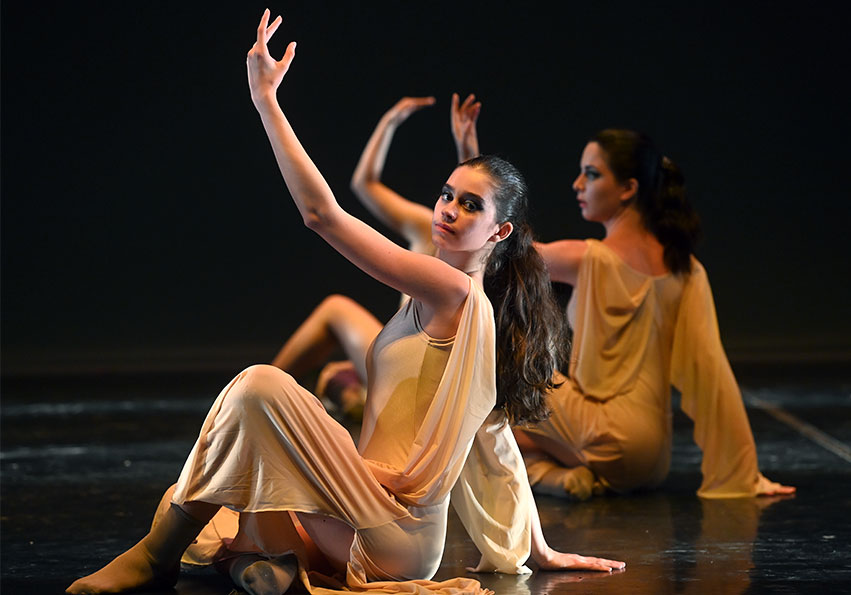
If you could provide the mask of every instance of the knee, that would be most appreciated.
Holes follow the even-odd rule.
[[[341,294],[331,294],[323,299],[314,312],[321,313],[325,319],[334,319],[359,306],[356,302],[350,298]]]
[[[288,389],[297,384],[291,375],[274,366],[265,364],[256,364],[245,369],[238,375],[237,380],[228,395],[228,399],[232,404],[237,400],[242,408],[251,408],[255,407],[264,408],[269,401],[273,400],[278,401],[281,397],[291,393]]]
[[[276,367],[269,364],[254,364],[244,369],[240,374],[241,381],[252,384],[261,385],[272,383],[287,382],[293,379],[290,374]]]

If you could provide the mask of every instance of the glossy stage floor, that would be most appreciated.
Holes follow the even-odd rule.
[[[483,584],[499,594],[588,593],[851,593],[851,371],[846,367],[784,367],[736,368],[745,396],[763,470],[771,479],[798,486],[798,495],[788,498],[705,501],[696,497],[700,455],[690,438],[690,422],[677,410],[674,417],[675,436],[672,473],[660,490],[623,497],[605,497],[578,504],[543,496],[537,499],[546,536],[556,549],[626,560],[626,570],[610,575],[583,572],[536,572],[528,576],[478,575]],[[2,539],[2,595],[61,593],[72,580],[100,567],[144,535],[161,492],[175,479],[209,405],[228,374],[199,373],[86,377],[4,378],[2,389]],[[448,543],[437,579],[462,575],[478,556],[456,517],[451,517]],[[227,595],[232,588],[227,579],[210,570],[184,572],[172,593],[182,595]]]

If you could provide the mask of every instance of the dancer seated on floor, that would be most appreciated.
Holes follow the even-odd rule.
[[[564,240],[536,245],[548,266],[552,280],[574,286],[567,310],[573,334],[568,378],[547,396],[553,414],[545,421],[516,430],[535,491],[585,499],[605,487],[619,493],[657,486],[668,476],[672,446],[671,385],[681,392],[681,407],[694,423],[694,439],[703,452],[701,497],[724,498],[793,493],[796,489],[769,481],[759,472],[754,441],[739,388],[721,344],[712,295],[706,272],[693,253],[699,229],[698,217],[686,198],[682,173],[670,159],[662,156],[647,137],[631,130],[602,130],[587,143],[581,157],[580,172],[573,185],[583,219],[604,224],[604,240]]]
[[[520,172],[499,158],[478,158],[457,166],[443,186],[432,213],[436,257],[409,252],[341,209],[327,184],[302,147],[277,101],[277,90],[295,55],[295,42],[289,44],[280,62],[269,56],[267,40],[281,24],[280,16],[271,23],[265,10],[247,60],[250,91],[290,193],[306,225],[366,273],[410,297],[379,334],[370,350],[367,405],[358,449],[345,428],[331,418],[316,398],[280,369],[267,365],[252,366],[232,379],[214,402],[168,502],[142,540],[97,572],[71,584],[68,593],[101,593],[175,584],[182,554],[222,506],[240,511],[238,529],[219,554],[238,586],[253,594],[285,591],[296,573],[309,591],[325,593],[310,570],[309,545],[333,568],[344,573],[348,588],[408,592],[441,589],[441,593],[481,593],[479,582],[465,577],[432,584],[443,554],[451,489],[455,508],[483,555],[477,570],[525,571],[524,562],[530,554],[543,569],[571,568],[607,571],[625,566],[621,562],[554,552],[545,542],[521,458],[505,418],[521,421],[541,418],[555,358],[555,339],[543,324],[535,334],[522,335],[523,316],[555,308],[544,264],[535,252],[524,216],[526,193]],[[481,287],[485,277],[504,275],[505,291],[495,310]],[[515,380],[513,392],[497,392],[497,365],[502,378]],[[291,521],[296,516],[304,533]]]
[[[348,417],[357,421],[361,421],[366,387],[366,350],[383,326],[369,310],[347,296],[335,294],[325,298],[312,312],[288,339],[271,363],[301,380],[306,375],[320,369],[314,392]],[[434,255],[435,249],[431,237],[432,209],[407,199],[386,186],[381,180],[389,147],[397,128],[414,113],[435,103],[434,97],[403,97],[382,116],[364,149],[351,179],[351,188],[364,206],[382,223],[405,240],[410,251]],[[479,155],[476,121],[481,105],[472,94],[461,103],[457,94],[452,94],[450,109],[450,123],[459,163]],[[328,362],[330,356],[341,348],[347,360]]]

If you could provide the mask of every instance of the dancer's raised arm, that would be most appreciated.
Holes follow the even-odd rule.
[[[417,298],[436,311],[455,313],[469,292],[469,281],[463,271],[439,260],[405,250],[341,208],[325,180],[300,143],[277,100],[277,90],[294,58],[296,43],[290,42],[281,61],[274,60],[268,51],[267,40],[281,24],[280,16],[269,25],[269,11],[265,10],[257,31],[257,40],[247,56],[248,77],[252,100],[260,115],[288,189],[307,226],[316,232],[340,253],[368,274],[387,285]],[[501,229],[494,223],[487,231],[496,236]],[[482,179],[480,191],[487,191],[488,184]],[[445,202],[446,188],[439,200]],[[455,193],[450,185],[448,195]],[[447,235],[451,235],[451,228],[446,228]],[[454,195],[450,201],[455,204]]]
[[[412,248],[430,244],[432,211],[423,205],[405,198],[383,183],[382,176],[388,151],[396,130],[411,114],[435,103],[434,97],[403,97],[382,116],[364,148],[351,180],[351,188],[361,202],[377,219],[404,238]]]

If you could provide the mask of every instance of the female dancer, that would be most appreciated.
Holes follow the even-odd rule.
[[[315,387],[315,394],[346,416],[357,421],[361,420],[365,395],[367,348],[383,326],[372,313],[347,296],[336,294],[324,298],[285,343],[271,363],[299,379],[321,367]],[[407,199],[386,186],[381,179],[388,150],[397,128],[414,113],[435,103],[434,97],[403,97],[382,116],[364,148],[351,180],[351,188],[364,206],[382,223],[405,240],[410,251],[434,255],[435,249],[431,237],[432,213],[430,208]],[[476,122],[481,105],[471,93],[462,103],[457,93],[451,97],[450,120],[459,163],[479,155]],[[340,347],[348,360],[328,362],[329,356]]]
[[[222,505],[242,512],[230,550],[275,556],[294,554],[302,582],[312,592],[323,592],[307,578],[308,552],[289,514],[294,512],[311,542],[333,567],[345,572],[349,588],[418,592],[437,587],[448,592],[480,593],[478,581],[460,578],[437,584],[425,581],[437,571],[443,552],[450,492],[463,471],[456,509],[467,525],[484,529],[477,542],[484,555],[479,570],[502,564],[520,572],[526,550],[544,568],[581,568],[609,571],[623,563],[554,552],[545,543],[538,520],[522,466],[509,476],[520,453],[496,415],[507,415],[521,422],[543,416],[543,392],[549,387],[554,356],[546,324],[533,336],[523,337],[518,325],[526,322],[508,315],[525,296],[532,308],[544,307],[546,294],[514,283],[528,278],[547,288],[546,270],[531,245],[531,236],[522,216],[526,191],[517,170],[501,160],[485,158],[466,162],[453,170],[435,204],[433,234],[437,258],[405,250],[341,209],[325,181],[303,149],[277,101],[277,90],[295,55],[295,42],[289,44],[281,61],[271,58],[266,41],[281,24],[280,16],[269,25],[269,10],[263,13],[247,63],[250,90],[288,189],[306,225],[368,274],[411,297],[375,339],[370,351],[369,395],[358,449],[345,429],[330,418],[318,400],[277,367],[253,365],[231,381],[213,405],[169,502],[144,539],[99,571],[70,585],[68,593],[118,592],[150,585],[174,584],[181,555]],[[231,565],[236,582],[251,593],[284,592],[292,579],[285,564],[258,561]],[[496,306],[500,328],[495,329],[494,310],[480,286],[487,275],[506,273],[505,304]],[[504,376],[499,384],[526,390],[497,393],[497,365]],[[496,336],[511,349],[508,359],[497,355]],[[513,494],[503,494],[501,486],[518,492],[520,505],[512,511]],[[480,463],[494,462],[494,470],[469,462],[468,452]],[[492,451],[495,441],[509,450]],[[502,530],[507,544],[493,538]]]
[[[792,493],[795,489],[769,481],[759,473],[755,446],[741,395],[720,341],[712,295],[705,270],[692,253],[699,226],[697,216],[685,197],[683,177],[674,162],[661,155],[646,136],[629,130],[604,130],[589,140],[582,154],[579,174],[573,186],[584,219],[604,224],[604,240],[565,240],[535,245],[547,264],[552,280],[574,286],[567,313],[574,332],[568,379],[547,396],[553,412],[549,419],[515,432],[526,459],[529,478],[536,491],[583,499],[606,487],[620,493],[660,484],[668,473],[671,454],[671,384],[682,392],[681,408],[695,423],[694,439],[703,451],[701,497],[720,498]]]

